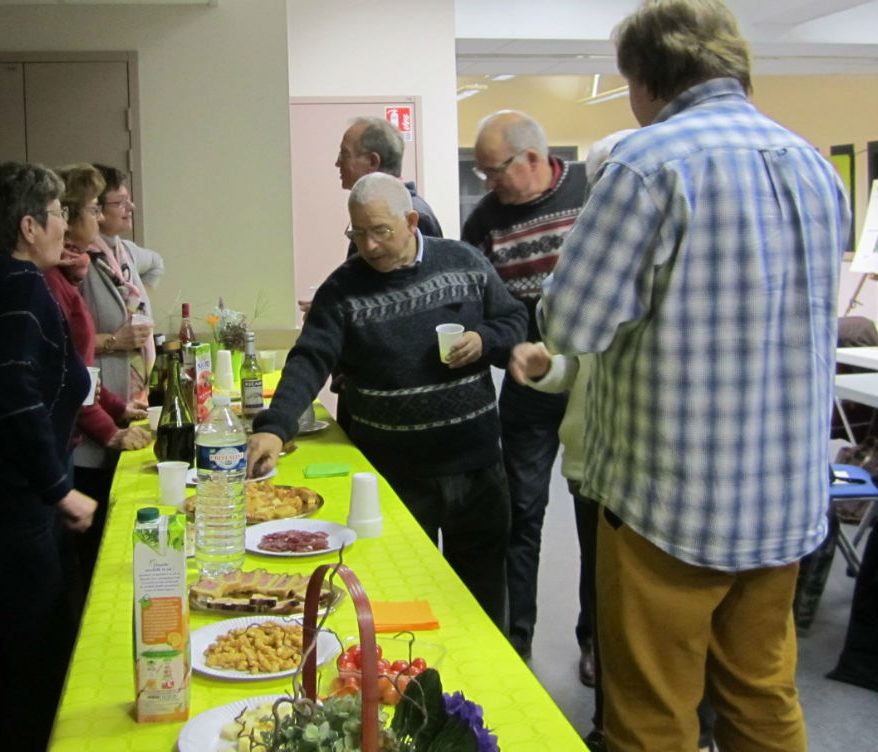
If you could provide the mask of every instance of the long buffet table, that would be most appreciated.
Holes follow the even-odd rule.
[[[486,723],[496,732],[502,752],[531,752],[544,749],[571,751],[587,747],[533,675],[474,600],[384,480],[379,480],[385,533],[377,539],[360,539],[343,555],[372,600],[401,601],[427,598],[440,624],[439,630],[417,632],[418,639],[443,646],[448,650],[439,668],[446,691],[460,690],[484,707]],[[137,508],[158,503],[158,479],[151,447],[140,451],[123,453],[114,481],[109,518],[49,749],[74,752],[105,751],[153,752],[174,749],[183,723],[137,724],[132,715],[134,688],[131,635],[132,583],[132,531]],[[312,463],[337,462],[350,464],[352,473],[375,471],[321,407],[316,416],[331,423],[324,431],[297,438],[297,450],[280,459],[275,483],[308,486],[324,496],[325,504],[315,517],[344,524],[349,506],[350,476],[305,480],[302,469]],[[291,686],[290,679],[230,681],[193,673],[190,718],[205,710],[250,697],[285,693]],[[261,567],[270,571],[310,573],[318,565],[336,560],[335,554],[290,559],[247,554],[246,569]],[[350,597],[345,597],[325,625],[343,637],[357,635],[356,618]],[[194,611],[191,615],[192,631],[223,617]],[[197,575],[190,559],[189,580]]]

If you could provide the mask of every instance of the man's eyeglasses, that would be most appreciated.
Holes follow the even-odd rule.
[[[136,205],[132,201],[128,199],[123,200],[109,201],[103,201],[103,207],[116,207],[134,209]]]
[[[392,227],[385,225],[380,225],[373,228],[362,230],[346,229],[344,235],[350,240],[359,243],[366,239],[367,236],[376,242],[380,243],[388,240],[393,236],[395,231]]]
[[[482,181],[486,181],[490,179],[496,179],[502,176],[515,159],[527,150],[523,150],[514,154],[500,164],[495,166],[485,167],[473,166],[472,169],[473,174]]]
[[[51,214],[62,219],[66,222],[69,218],[69,209],[66,207],[62,207],[59,209],[46,209],[46,214]]]

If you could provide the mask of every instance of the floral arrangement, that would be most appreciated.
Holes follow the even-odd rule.
[[[215,341],[224,349],[235,351],[241,351],[245,349],[247,326],[247,317],[242,313],[225,307],[222,297],[219,297],[217,308],[207,318],[207,322],[212,328]]]
[[[499,752],[497,738],[484,724],[482,706],[466,699],[462,692],[458,691],[451,695],[443,693],[443,705],[448,717],[445,728],[452,729],[457,727],[464,733],[475,739],[477,752]]]

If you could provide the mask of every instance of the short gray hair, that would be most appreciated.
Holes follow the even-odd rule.
[[[400,131],[385,119],[377,117],[357,117],[351,125],[364,127],[359,139],[360,153],[377,153],[381,161],[379,171],[397,177],[401,175],[404,150],[404,142]]]
[[[0,253],[11,256],[18,243],[21,221],[26,216],[33,216],[45,229],[48,220],[47,207],[53,201],[60,198],[64,191],[64,183],[53,171],[38,163],[9,162],[0,163]]]
[[[359,178],[352,188],[348,200],[349,209],[354,205],[364,206],[375,201],[383,201],[392,215],[404,219],[407,213],[413,210],[411,196],[405,185],[397,178],[381,172],[374,172]]]
[[[501,110],[487,116],[480,121],[477,132],[477,140],[484,130],[490,128],[496,128],[502,133],[504,140],[514,155],[529,149],[537,151],[543,158],[547,159],[549,152],[546,135],[541,125],[529,115],[523,112],[515,110]]]

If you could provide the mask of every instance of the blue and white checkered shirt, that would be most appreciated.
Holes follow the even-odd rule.
[[[832,167],[809,144],[756,111],[736,80],[721,78],[695,85],[667,104],[653,124],[628,136],[612,152],[563,248],[553,278],[545,282],[542,328],[549,346],[562,353],[598,352],[585,404],[585,495],[601,501],[631,528],[674,557],[696,565],[733,571],[789,563],[814,549],[825,536],[828,495],[828,442],[836,337],[838,275],[850,221],[846,197]]]

